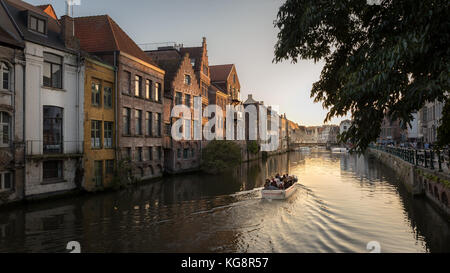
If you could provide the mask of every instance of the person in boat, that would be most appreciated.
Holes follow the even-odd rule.
[[[275,178],[275,179],[277,186],[279,189],[283,189],[284,184],[283,181],[278,178]]]
[[[292,184],[293,184],[291,179],[287,179],[286,183],[285,184],[286,189],[292,186]]]
[[[274,178],[272,176],[271,181],[271,186],[273,186],[273,187],[277,188],[277,184]]]
[[[265,188],[265,190],[277,190],[279,189],[272,184],[274,182],[269,179],[266,179]]]

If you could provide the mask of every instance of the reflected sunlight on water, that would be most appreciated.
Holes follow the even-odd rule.
[[[64,252],[68,241],[79,241],[84,252],[367,252],[366,246],[369,241],[379,241],[382,252],[450,252],[450,224],[425,200],[411,197],[389,169],[372,160],[354,155],[335,155],[323,152],[313,154],[293,153],[272,157],[265,162],[253,162],[243,165],[232,174],[218,176],[195,174],[168,177],[158,182],[119,192],[85,196],[64,200],[43,202],[0,212],[0,252]],[[297,192],[286,201],[273,201],[261,199],[260,190],[266,177],[287,172],[297,175],[300,179]]]

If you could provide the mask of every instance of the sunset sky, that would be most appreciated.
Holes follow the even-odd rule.
[[[323,109],[321,104],[314,103],[310,95],[311,86],[319,77],[323,64],[310,61],[302,61],[296,64],[291,64],[289,60],[279,64],[272,63],[274,56],[274,46],[277,40],[276,36],[278,31],[273,25],[279,6],[285,1],[279,0],[144,0],[81,0],[81,6],[74,6],[74,17],[107,14],[112,17],[137,44],[149,43],[172,42],[182,43],[186,46],[200,46],[204,35],[207,39],[209,60],[210,65],[235,63],[241,84],[241,97],[244,101],[250,93],[256,100],[263,101],[267,105],[278,105],[281,113],[286,113],[289,119],[303,125],[321,125],[327,112]],[[65,0],[26,0],[33,5],[52,4],[59,17],[65,13]],[[345,118],[333,119],[331,124],[337,124]]]

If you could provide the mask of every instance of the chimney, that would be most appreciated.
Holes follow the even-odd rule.
[[[75,27],[74,18],[71,17],[67,15],[63,15],[60,20],[61,26],[61,37],[63,40],[66,47],[72,49],[77,50],[80,48],[79,45],[79,41],[75,36]]]
[[[67,16],[71,16],[72,6],[71,1],[67,0],[66,1],[66,14]]]
[[[249,94],[248,97],[248,99],[253,99],[253,98],[252,94]]]

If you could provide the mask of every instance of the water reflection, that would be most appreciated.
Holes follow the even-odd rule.
[[[196,174],[169,177],[157,182],[119,192],[85,196],[24,206],[18,208],[0,211],[0,252],[65,252],[67,242],[75,240],[80,242],[83,252],[342,252],[365,252],[367,242],[375,240],[381,242],[382,252],[450,252],[450,224],[425,200],[411,198],[393,172],[377,162],[362,156],[344,154],[338,155],[322,151],[304,154],[298,152],[271,157],[266,161],[257,161],[243,164],[233,172],[219,176]],[[299,175],[301,187],[288,201],[274,202],[260,199],[260,189],[267,177],[286,172]]]

